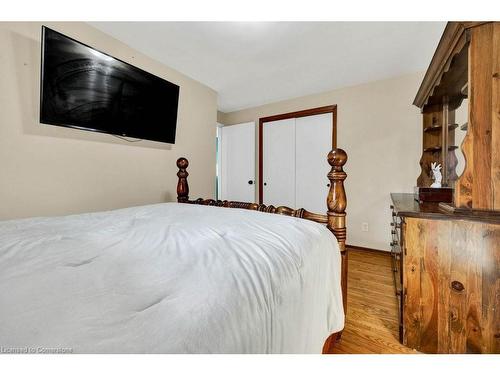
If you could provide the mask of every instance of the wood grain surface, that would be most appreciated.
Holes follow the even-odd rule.
[[[399,343],[398,338],[399,333],[398,328],[397,304],[392,277],[391,258],[389,253],[361,250],[349,247],[348,302],[348,309],[345,327],[340,341],[336,343],[333,349],[334,354],[393,354],[418,353]]]

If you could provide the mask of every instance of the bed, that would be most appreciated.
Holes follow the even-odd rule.
[[[187,159],[178,159],[178,202],[136,207],[104,212],[49,218],[33,218],[0,222],[0,345],[3,351],[37,353],[65,352],[78,353],[311,353],[330,352],[344,325],[346,260],[345,243],[345,194],[343,189],[345,153],[338,149],[329,153],[331,187],[326,216],[299,210],[248,203],[207,200],[189,200]]]

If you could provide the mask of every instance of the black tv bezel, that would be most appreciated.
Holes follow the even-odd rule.
[[[42,24],[41,43],[40,86],[40,93],[39,122],[42,124],[93,132],[107,134],[119,137],[129,137],[140,140],[145,140],[169,144],[175,144],[177,129],[177,125],[179,106],[180,86],[156,75],[155,75],[129,63],[97,49],[93,47],[46,26]],[[59,123],[43,120],[42,118],[43,98],[44,78],[45,34],[45,30],[49,30],[58,34],[72,41],[109,57],[126,65],[138,70],[142,73],[159,79],[169,84],[177,87],[177,108],[175,120],[175,125],[172,142],[149,138],[139,138],[135,136],[131,136],[124,133],[119,134],[110,132],[105,130],[69,124]]]

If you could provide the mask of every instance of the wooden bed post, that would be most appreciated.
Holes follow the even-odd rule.
[[[341,276],[344,312],[346,315],[347,309],[347,272],[348,266],[347,262],[348,258],[347,250],[345,246],[346,238],[346,222],[345,224],[347,200],[344,185],[344,181],[348,175],[342,170],[347,160],[347,155],[345,151],[337,148],[330,151],[327,158],[328,162],[332,168],[328,175],[330,182],[330,188],[327,200],[328,211],[327,212],[328,221],[327,226],[336,237],[340,248],[342,261],[341,268]]]
[[[338,242],[341,253],[341,283],[344,314],[347,315],[347,286],[348,254],[345,244],[346,240],[346,224],[345,222],[347,201],[344,186],[344,181],[348,175],[342,170],[347,160],[347,155],[345,151],[341,149],[333,149],[327,156],[328,162],[332,168],[327,176],[330,181],[330,188],[327,200],[327,205],[328,209],[327,214],[327,227],[335,236]],[[331,354],[337,341],[341,339],[342,330],[329,336],[325,342],[322,351],[323,354]]]
[[[189,201],[189,188],[187,178],[189,174],[186,170],[189,165],[188,159],[182,157],[177,160],[177,166],[179,170],[177,174],[178,178],[177,191],[177,201],[180,203]]]

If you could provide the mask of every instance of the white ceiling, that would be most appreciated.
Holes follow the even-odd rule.
[[[397,76],[427,69],[446,22],[91,22],[93,26],[151,57],[203,83],[218,92],[219,110],[227,112],[343,87]]]

